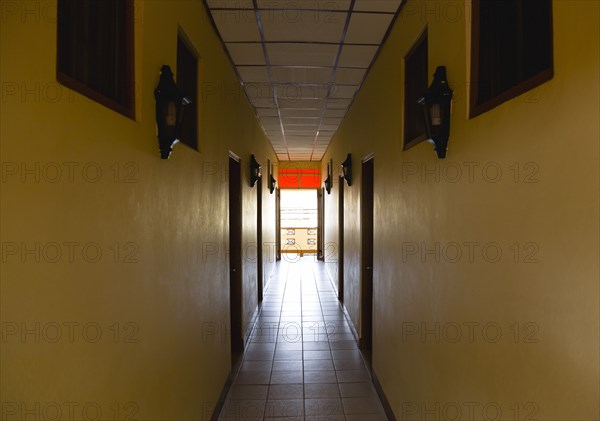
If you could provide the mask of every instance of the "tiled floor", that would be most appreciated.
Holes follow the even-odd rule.
[[[315,262],[314,257],[305,257],[295,263],[281,261],[265,293],[263,304],[244,354],[240,369],[232,385],[219,419],[225,421],[266,420],[270,421],[283,420],[374,421],[387,420],[383,407],[373,386],[371,379],[323,266]]]

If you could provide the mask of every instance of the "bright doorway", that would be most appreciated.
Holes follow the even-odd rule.
[[[317,255],[318,251],[319,226],[318,199],[318,189],[307,189],[303,190],[293,189],[282,189],[280,200],[280,226],[281,238],[280,253],[285,254],[301,255],[312,254]]]

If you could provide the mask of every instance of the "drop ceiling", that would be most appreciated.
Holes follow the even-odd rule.
[[[320,161],[346,113],[373,63],[403,0],[205,0],[215,26],[259,120],[280,161]]]

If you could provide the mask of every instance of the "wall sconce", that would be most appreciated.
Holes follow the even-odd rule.
[[[352,164],[351,155],[350,152],[347,156],[346,160],[341,164],[343,177],[346,182],[348,186],[351,186],[352,180]]]
[[[442,159],[446,157],[447,148],[450,130],[451,102],[453,96],[453,92],[449,87],[447,80],[445,66],[438,66],[435,72],[433,81],[422,98],[418,102],[422,107],[424,115],[428,141],[434,145],[438,158]]]
[[[251,155],[250,160],[250,187],[254,187],[256,183],[261,176],[261,166],[256,160],[254,155]]]
[[[329,163],[327,165],[327,176],[324,182],[325,189],[328,194],[331,194],[332,184],[332,178],[331,171],[332,165],[333,164]]]
[[[273,175],[273,164],[272,164],[269,159],[268,164],[268,185],[270,193],[272,195],[276,187],[276,180]]]
[[[171,153],[173,146],[178,142],[185,106],[191,103],[191,100],[183,96],[173,80],[173,73],[168,65],[162,65],[159,83],[154,92],[156,107],[156,120],[158,128],[158,140],[161,159],[168,159]]]

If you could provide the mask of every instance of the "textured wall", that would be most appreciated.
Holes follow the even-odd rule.
[[[101,419],[137,419],[174,420],[209,419],[230,370],[229,338],[228,205],[227,164],[230,150],[242,158],[244,224],[243,239],[245,247],[256,241],[256,189],[249,189],[249,154],[254,153],[262,164],[276,159],[241,91],[236,77],[208,20],[201,1],[135,2],[137,121],[132,121],[56,83],[56,2],[25,2],[3,2],[1,36],[2,111],[1,122],[2,186],[2,226],[1,318],[2,322],[1,395],[5,419],[25,419],[21,404],[38,412],[35,419],[44,419],[40,412],[56,403],[64,414],[69,414],[64,402],[74,402],[72,419],[82,419],[84,408],[101,411]],[[162,63],[175,68],[178,25],[183,29],[201,56],[199,92],[199,153],[179,144],[168,161],[159,160],[155,123],[153,93]],[[256,263],[249,257],[244,266],[244,311],[246,324],[256,307]],[[266,218],[274,219],[274,200],[265,187],[263,205]],[[274,243],[274,228],[265,222],[264,241]],[[272,259],[264,268],[267,276],[273,267]]]
[[[359,291],[360,281],[360,161],[370,153],[375,155],[374,322],[373,365],[397,419],[563,419],[598,420],[598,330],[598,219],[599,164],[598,1],[554,1],[555,77],[550,81],[474,119],[468,119],[468,47],[470,28],[470,3],[407,1],[383,50],[322,162],[323,169],[330,158],[337,167],[350,151],[353,155],[354,186],[346,188],[345,261],[345,305],[360,331]],[[447,66],[449,82],[455,93],[448,159],[439,162],[428,142],[402,152],[403,106],[403,58],[427,24],[429,33],[429,67],[431,76],[438,65]],[[327,242],[337,242],[337,215],[328,215]],[[331,195],[326,196],[326,209],[337,209],[337,183]],[[329,260],[330,272],[335,275],[335,263]]]

